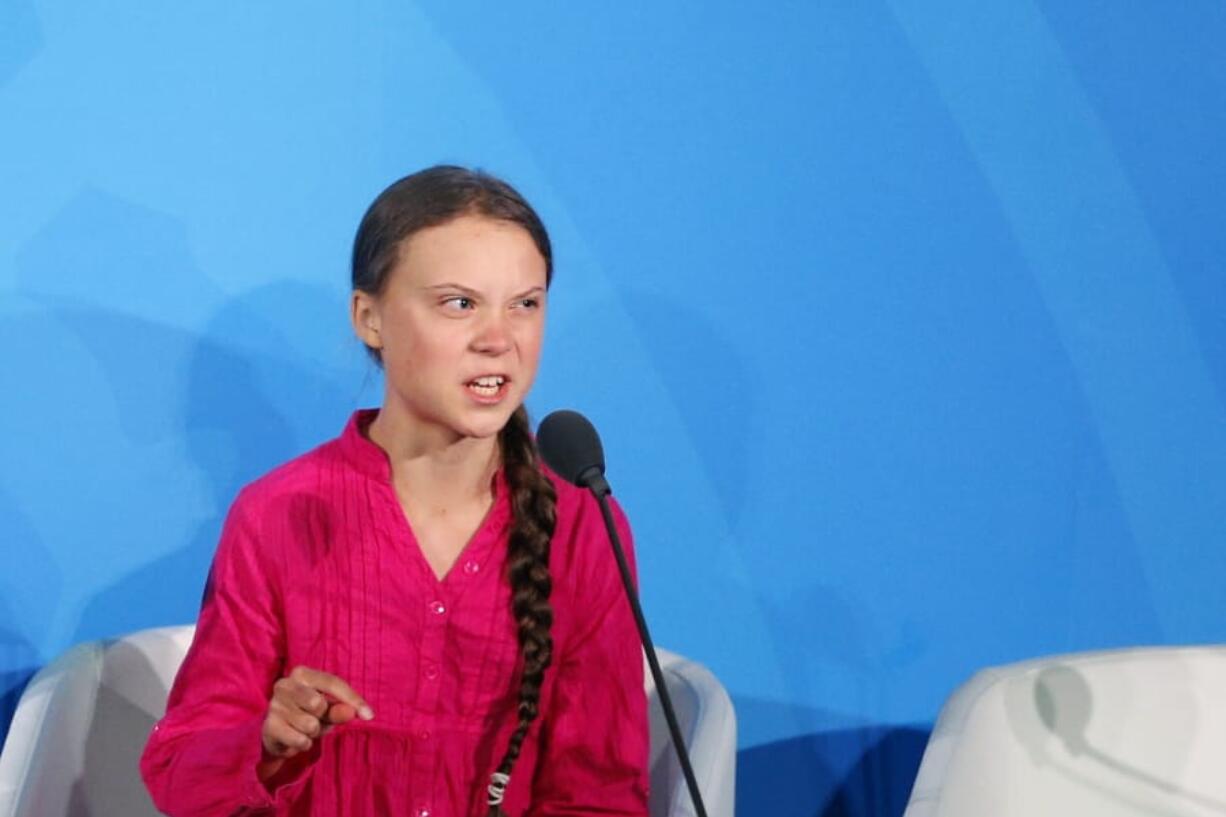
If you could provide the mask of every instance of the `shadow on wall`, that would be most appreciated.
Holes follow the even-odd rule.
[[[690,438],[690,443],[719,495],[719,505],[732,529],[740,523],[745,503],[744,476],[748,471],[750,438],[735,431],[745,428],[754,416],[753,396],[761,391],[743,357],[744,351],[729,335],[730,330],[721,327],[698,310],[657,293],[623,288],[618,291],[619,298],[633,321],[644,350],[651,358],[652,368],[666,388]],[[696,367],[699,372],[718,371],[719,399],[694,399]]]
[[[904,812],[930,732],[927,728],[886,726],[838,730],[816,733],[760,745],[738,752],[736,813],[746,815],[770,814],[774,817],[898,817]],[[850,767],[840,771],[849,758],[855,758]]]
[[[270,326],[260,317],[276,310],[313,318],[334,306],[322,290],[281,281],[227,302],[189,350],[181,433],[191,465],[206,476],[211,503],[219,512],[200,525],[186,544],[98,591],[84,609],[76,641],[97,636],[97,622],[104,621],[103,635],[121,634],[146,627],[190,622],[194,620],[224,514],[242,486],[266,471],[339,433],[353,402],[355,389],[342,387],[340,379],[302,355],[302,346]],[[299,442],[295,427],[323,427],[320,437]],[[143,604],[133,609],[124,600],[141,597]],[[247,349],[235,348],[233,338],[241,338]]]
[[[27,558],[20,581],[0,579],[0,730],[6,731],[19,695],[44,654],[54,655],[71,643],[194,618],[224,512],[240,485],[339,431],[359,393],[361,352],[346,332],[343,301],[332,288],[280,280],[229,297],[194,262],[186,227],[174,216],[127,201],[107,191],[87,187],[75,197],[18,254],[20,309],[0,321],[0,335],[17,343],[50,336],[33,353],[13,356],[30,386],[10,410],[16,416],[37,417],[27,449],[59,442],[54,429],[71,428],[84,441],[60,452],[62,463],[36,462],[46,483],[71,485],[70,477],[90,484],[90,492],[73,509],[70,524],[53,527],[59,537],[81,536],[81,546],[71,541],[41,542],[34,519],[21,526],[22,499],[0,497],[0,521]],[[46,546],[55,544],[58,553],[109,554],[125,568],[101,581],[76,564],[66,586]],[[63,630],[48,630],[54,610],[68,610]],[[60,512],[47,501],[36,510],[45,515]]]
[[[0,668],[0,746],[3,746],[20,697],[41,663],[30,644],[22,639],[18,634],[6,630],[0,632],[0,649],[3,653],[3,664]]]
[[[870,611],[851,594],[829,585],[816,583],[795,588],[786,594],[759,594],[757,602],[766,619],[772,660],[785,680],[786,702],[738,696],[735,701],[739,722],[768,735],[795,734],[799,736],[749,747],[738,752],[737,809],[739,814],[796,817],[896,817],[904,812],[932,728],[929,724],[870,723],[838,709],[817,709],[801,704],[825,683],[828,689],[851,688],[842,693],[843,706],[857,712],[881,711],[888,701],[888,690],[876,679],[899,676],[928,650],[923,635],[905,620],[893,631],[876,626]],[[797,650],[796,621],[824,621],[825,638]]]
[[[43,40],[39,19],[33,3],[25,0],[14,0],[0,4],[0,30],[5,32],[5,47],[0,49],[0,87],[8,83],[38,52],[42,48]]]
[[[13,500],[0,491],[0,533],[6,552],[16,557],[0,578],[0,747],[4,742],[18,701],[27,684],[42,663],[36,641],[42,637],[47,615],[59,598],[62,577],[40,536]],[[32,608],[40,612],[39,620],[32,625],[23,622],[21,613]]]

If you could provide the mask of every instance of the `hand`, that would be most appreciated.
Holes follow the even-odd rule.
[[[373,712],[363,699],[343,680],[334,675],[299,665],[275,683],[262,731],[263,745],[266,755],[274,760],[265,771],[270,774],[280,767],[282,761],[309,750],[314,741],[336,726],[360,717],[364,720],[373,719]]]

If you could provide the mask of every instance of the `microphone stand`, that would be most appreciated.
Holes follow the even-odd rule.
[[[669,732],[693,803],[698,817],[707,817],[707,815],[666,684],[634,586],[632,577],[622,544],[619,537],[608,499],[612,491],[600,468],[593,467],[582,473],[576,482],[588,488],[598,501],[626,592],[645,651],[651,673],[661,702]]]

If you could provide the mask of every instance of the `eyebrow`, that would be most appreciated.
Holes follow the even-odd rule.
[[[477,296],[481,293],[475,290],[457,283],[449,282],[430,286],[422,288],[429,291],[442,290],[450,290],[462,292],[467,295]],[[513,296],[517,298],[535,294],[544,294],[546,290],[544,286],[534,286]]]
[[[477,291],[457,283],[448,282],[441,284],[423,287],[421,289],[430,290],[457,290],[472,295],[478,295]]]

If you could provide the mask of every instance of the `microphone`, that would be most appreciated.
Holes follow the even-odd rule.
[[[543,459],[550,468],[572,484],[593,490],[598,496],[611,494],[611,490],[604,476],[605,464],[602,444],[594,427],[582,414],[569,410],[559,410],[548,415],[539,426],[537,436],[537,445]]]
[[[543,460],[554,471],[572,484],[591,490],[599,504],[625,589],[671,736],[697,817],[707,817],[707,815],[666,684],[642,611],[622,544],[613,518],[609,500],[612,491],[604,475],[605,466],[603,448],[594,426],[580,413],[568,409],[550,413],[538,426],[537,446]]]

